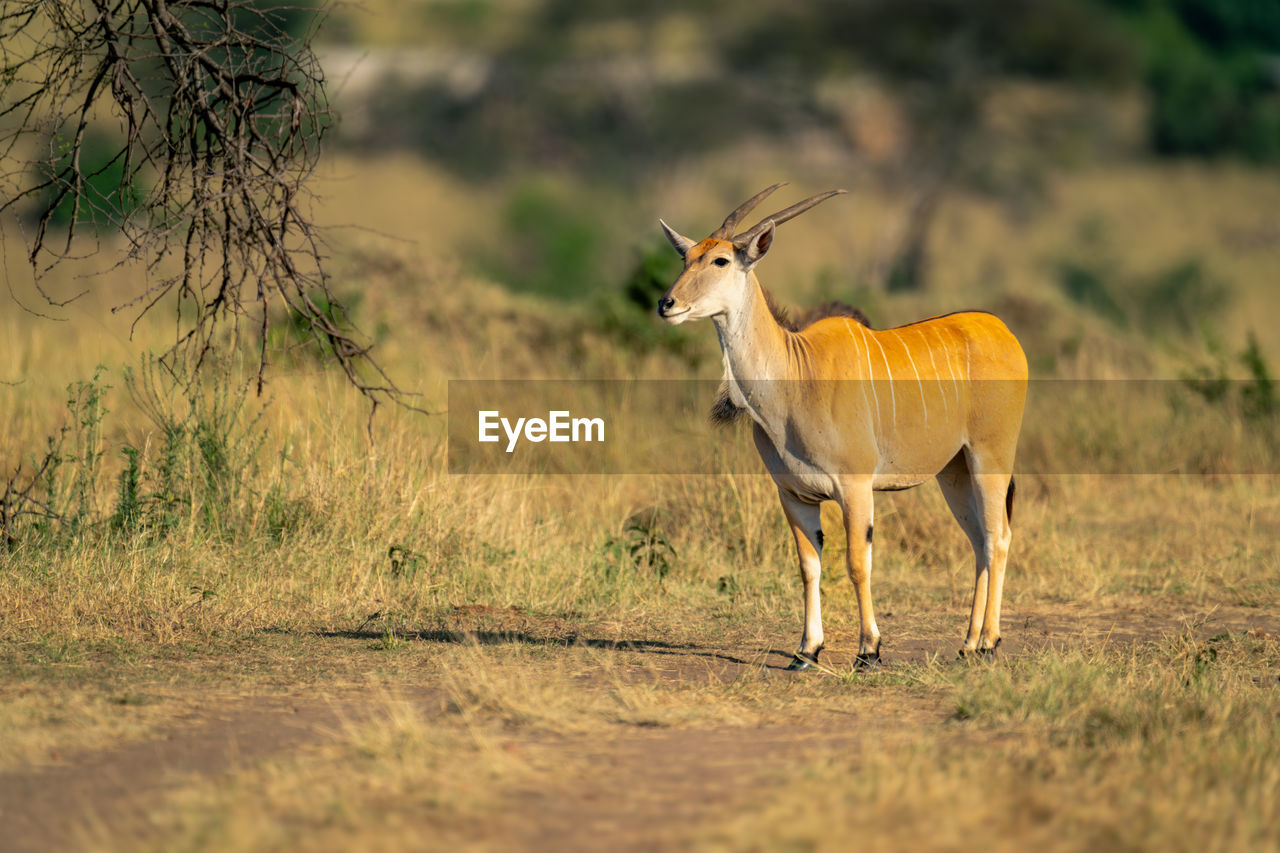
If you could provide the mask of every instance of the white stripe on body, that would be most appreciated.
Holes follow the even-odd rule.
[[[921,378],[910,351],[910,347],[906,344],[901,335],[897,330],[893,330],[896,336],[902,343],[903,348],[907,355],[915,375],[921,400],[925,426],[928,422],[927,403],[926,401]]]
[[[893,380],[892,369],[889,363],[884,349],[876,337],[871,336],[871,339],[876,342],[885,364],[887,379],[891,395],[892,426],[896,427],[896,393]]]
[[[947,399],[942,392],[942,383],[941,378],[936,366],[936,362],[934,357],[933,346],[929,343],[928,326],[917,327],[925,341],[925,347],[929,354],[931,367],[933,371],[933,376],[935,381],[939,386],[940,396],[944,404],[944,413],[949,407],[947,404]]]
[[[859,324],[863,339],[863,349],[867,359],[868,382],[864,384],[870,384],[873,399],[876,418],[876,432],[879,436],[882,431],[880,412],[878,401],[878,394],[875,387],[874,378],[869,348],[866,344],[866,335],[865,328]],[[848,319],[844,317],[844,321],[852,339],[853,336],[853,329]],[[864,387],[864,400],[866,393]]]

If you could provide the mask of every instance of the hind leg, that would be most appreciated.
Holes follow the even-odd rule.
[[[973,549],[976,563],[974,588],[969,625],[961,655],[977,650],[985,618],[990,579],[989,566],[986,556],[984,529],[978,509],[973,480],[964,451],[962,449],[937,476],[937,481],[950,510],[969,540]]]
[[[984,532],[984,562],[988,565],[989,580],[980,635],[977,647],[979,651],[994,651],[1000,643],[1002,592],[1012,535],[1007,498],[1012,481],[1008,473],[977,474],[973,477],[975,500]]]
[[[975,555],[975,583],[968,630],[961,655],[973,652],[993,652],[1000,644],[1000,619],[1003,586],[1011,535],[1007,498],[1011,477],[1003,471],[984,473],[981,458],[969,450],[963,450],[938,475],[939,484],[950,508],[971,542]]]

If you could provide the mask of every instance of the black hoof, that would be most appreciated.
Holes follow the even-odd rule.
[[[965,659],[987,661],[991,661],[997,659],[997,651],[1001,643],[1001,638],[997,638],[995,645],[990,648],[982,648],[970,650],[963,648],[959,649],[958,659]]]
[[[786,670],[793,671],[804,671],[810,669],[818,663],[818,658],[821,648],[811,653],[801,651],[795,653],[792,660]]]
[[[868,653],[861,653],[856,656],[854,666],[854,670],[869,670],[879,668],[882,663],[879,651]]]

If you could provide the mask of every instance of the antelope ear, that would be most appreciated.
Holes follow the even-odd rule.
[[[737,246],[743,257],[745,265],[749,267],[758,262],[768,251],[772,243],[775,231],[775,223],[771,218],[752,229]]]
[[[659,223],[666,237],[681,257],[684,257],[689,249],[696,243],[675,231],[662,220],[660,218]]]

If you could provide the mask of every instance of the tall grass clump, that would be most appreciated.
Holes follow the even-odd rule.
[[[5,613],[3,635],[32,650],[47,640],[79,649],[78,642],[169,642],[193,630],[203,635],[249,624],[250,614],[263,605],[261,557],[274,546],[269,525],[288,514],[278,509],[293,499],[261,461],[267,438],[262,406],[253,401],[247,386],[229,364],[208,364],[199,382],[185,383],[182,370],[168,371],[160,360],[148,355],[135,367],[121,370],[118,390],[109,383],[110,372],[100,367],[91,380],[71,383],[62,426],[53,432],[42,455],[19,467],[4,495],[5,548],[0,554],[0,613]],[[286,522],[301,528],[309,519],[297,513]]]
[[[66,420],[58,430],[48,436],[43,453],[19,464],[8,480],[0,500],[0,520],[3,524],[3,545],[11,551],[22,539],[35,538],[45,541],[77,537],[94,524],[102,457],[102,423],[108,412],[104,402],[109,387],[103,380],[105,369],[99,366],[92,379],[75,381],[67,387]]]
[[[48,440],[46,453],[32,467],[40,474],[26,485],[24,506],[15,505],[6,517],[9,547],[28,542],[39,547],[60,547],[74,543],[143,538],[151,542],[179,531],[225,537],[244,533],[244,524],[255,514],[248,511],[265,435],[260,412],[250,413],[247,389],[236,384],[229,370],[208,369],[202,382],[189,385],[149,354],[136,369],[123,368],[123,384],[132,403],[144,417],[148,428],[140,440],[119,439],[124,427],[109,421],[107,371],[100,367],[91,379],[69,385],[65,423]],[[112,471],[106,460],[117,458],[119,471]],[[116,439],[109,448],[104,432]]]
[[[259,459],[266,436],[261,423],[262,411],[250,413],[248,388],[237,384],[225,368],[199,387],[184,386],[155,357],[143,358],[138,371],[126,368],[123,379],[133,402],[146,417],[154,432],[153,448],[122,447],[128,465],[120,475],[112,526],[125,533],[162,535],[185,526],[188,531],[200,529],[212,535],[225,536],[240,532],[246,519],[244,498],[250,495],[259,470]],[[141,461],[151,462],[147,468],[141,468]]]

